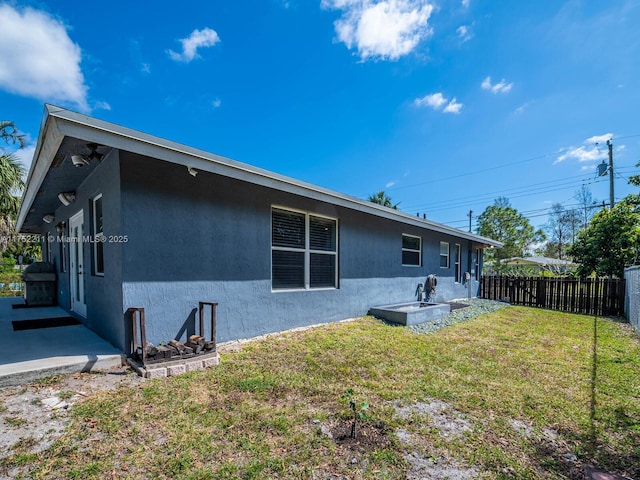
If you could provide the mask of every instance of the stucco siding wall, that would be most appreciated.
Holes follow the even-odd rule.
[[[88,326],[116,346],[122,348],[125,340],[125,327],[122,320],[122,291],[121,287],[122,273],[121,252],[122,244],[115,242],[104,243],[104,277],[94,275],[93,254],[93,244],[85,242],[83,254],[83,269],[85,276],[85,296],[87,308],[87,318],[78,317]],[[55,213],[55,221],[47,226],[49,235],[55,239],[58,235],[54,226],[63,221],[67,223],[67,229],[64,235],[68,235],[69,218],[75,215],[82,209],[84,213],[84,235],[92,235],[91,225],[92,221],[91,200],[99,194],[103,194],[103,218],[104,232],[107,237],[120,235],[121,228],[120,213],[120,181],[118,151],[113,151],[110,155],[104,158],[101,163],[81,184],[76,190],[76,200],[68,206],[60,206]],[[54,242],[50,245],[58,279],[58,304],[67,310],[71,308],[70,290],[69,243],[62,253],[58,242]],[[65,262],[65,272],[61,272],[60,265]],[[65,258],[60,257],[61,252]]]
[[[468,242],[348,209],[202,172],[194,179],[184,167],[121,152],[122,198],[122,233],[128,236],[129,242],[123,245],[123,310],[132,307],[145,307],[148,339],[156,343],[174,338],[184,338],[193,332],[198,301],[219,301],[218,341],[223,341],[362,315],[372,306],[416,300],[415,292],[418,283],[424,283],[427,274],[437,274],[439,281],[436,298],[440,301],[468,296],[468,285],[454,282],[453,257],[448,270],[439,267],[440,241],[450,241],[452,256],[455,243],[461,243],[463,271],[467,271]],[[338,289],[281,292],[271,290],[271,205],[300,210],[338,218],[339,246],[339,285]],[[402,266],[402,233],[423,237],[423,265],[419,267]],[[473,281],[474,293],[478,285]]]

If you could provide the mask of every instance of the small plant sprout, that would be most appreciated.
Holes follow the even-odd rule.
[[[354,397],[354,393],[353,389],[349,389],[340,397],[344,400],[348,400],[349,406],[352,412],[353,416],[350,433],[350,437],[354,439],[357,437],[357,421],[366,419],[366,412],[369,408],[369,404],[365,402],[357,403]]]

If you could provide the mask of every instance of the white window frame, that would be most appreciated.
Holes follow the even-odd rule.
[[[442,259],[442,257],[446,257],[446,266],[440,265],[440,266],[440,268],[450,268],[450,246],[449,242],[441,241],[440,242],[440,259]],[[442,249],[443,245],[446,245],[446,254],[442,254]],[[441,265],[442,261],[440,260]]]
[[[338,288],[339,274],[338,270],[339,232],[339,223],[337,218],[282,206],[276,205],[272,205],[271,210],[271,227],[270,232],[273,232],[273,211],[277,210],[305,215],[305,230],[304,234],[305,238],[305,247],[301,248],[274,246],[272,238],[271,243],[271,252],[276,251],[287,251],[304,253],[304,286],[299,288],[273,288],[273,255],[271,255],[271,288],[273,293],[300,291],[334,290]],[[327,219],[335,222],[335,251],[319,250],[310,249],[310,217]],[[335,273],[334,286],[330,287],[311,287],[311,254],[333,255],[334,259],[334,269]]]
[[[462,279],[462,253],[461,244],[456,243],[454,247],[455,256],[454,261],[454,275],[455,283],[461,283]]]
[[[104,247],[105,243],[104,226],[102,232],[97,232],[96,200],[102,199],[103,195],[100,193],[91,199],[92,220],[93,246],[92,244],[93,262],[93,274],[96,276],[104,276]],[[103,244],[102,254],[103,258],[102,259],[103,271],[98,271],[98,250],[97,246],[99,242]],[[104,202],[102,206],[103,216],[104,214]]]
[[[419,248],[418,250],[402,247],[402,252],[409,252],[418,253],[418,264],[407,264],[402,261],[402,266],[413,267],[422,267],[422,237],[414,235],[402,233],[402,237],[406,237],[415,238],[419,240]]]

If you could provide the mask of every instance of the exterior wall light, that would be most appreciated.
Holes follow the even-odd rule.
[[[44,216],[42,220],[46,223],[49,224],[55,219],[55,216],[52,214],[48,214]]]
[[[71,158],[72,162],[75,167],[82,167],[85,165],[89,165],[90,162],[86,159],[80,155],[72,155]]]
[[[58,195],[58,198],[60,201],[64,206],[68,206],[69,205],[75,201],[75,192],[63,192]]]

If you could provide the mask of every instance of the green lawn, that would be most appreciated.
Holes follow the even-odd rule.
[[[75,406],[72,420],[64,436],[45,452],[33,454],[19,446],[0,462],[0,470],[19,466],[29,473],[24,478],[165,478],[169,479],[336,478],[406,478],[413,468],[409,454],[435,464],[474,468],[479,478],[557,479],[576,477],[586,463],[640,479],[640,342],[629,326],[612,320],[518,307],[508,307],[424,336],[368,318],[248,343],[238,352],[224,354],[219,367],[178,377],[145,382],[142,387],[98,394]],[[321,431],[349,424],[350,408],[342,394],[353,388],[356,401],[369,403],[359,443],[338,443]],[[429,404],[446,405],[448,420],[468,426],[447,436],[435,417],[412,407]],[[401,405],[414,413],[399,415]]]

